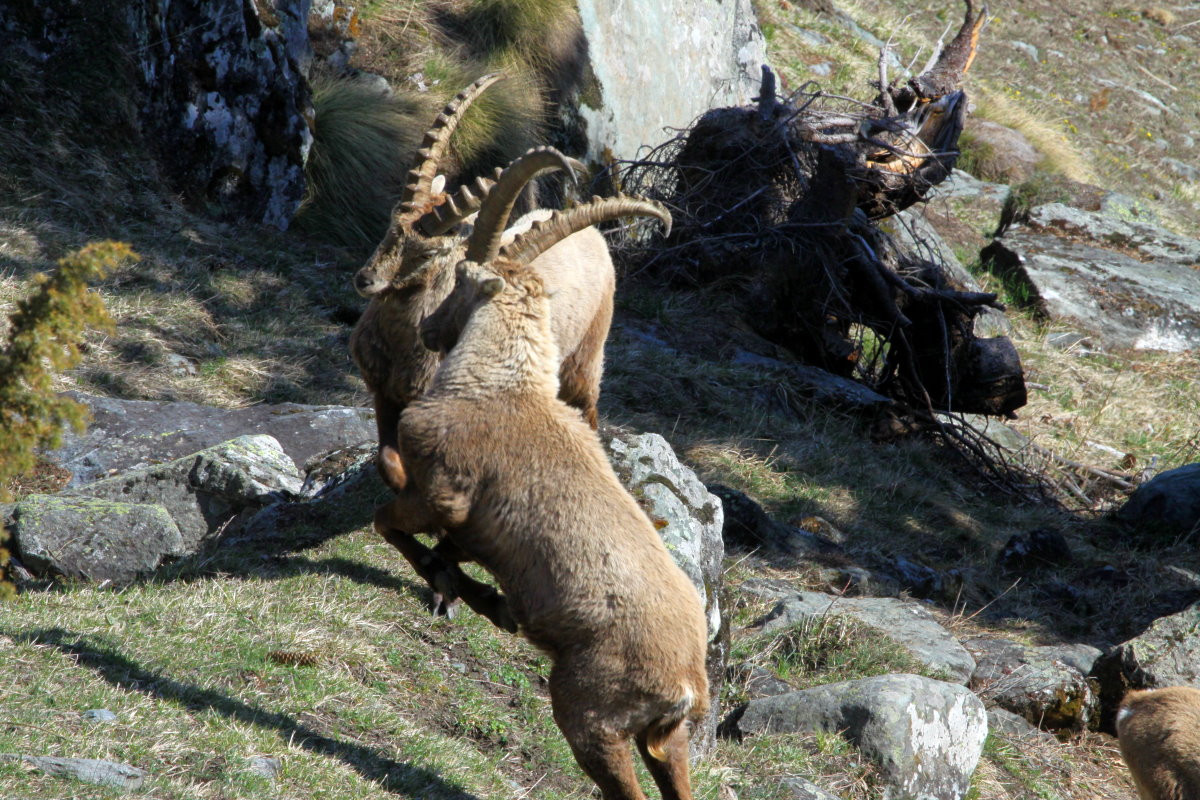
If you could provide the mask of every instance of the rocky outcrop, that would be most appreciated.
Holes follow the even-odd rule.
[[[376,438],[374,416],[368,409],[333,406],[312,406],[296,404],[263,404],[237,409],[226,409],[186,402],[163,402],[126,400],[73,393],[73,398],[87,407],[91,417],[86,431],[65,433],[61,445],[51,456],[55,462],[71,472],[69,488],[77,488],[108,476],[180,458],[243,435],[264,434],[273,437],[292,461],[303,467],[322,455]]]
[[[654,146],[668,139],[667,126],[683,128],[711,107],[746,104],[757,93],[761,65],[765,59],[765,43],[749,0],[663,0],[634,7],[616,0],[580,0],[578,5],[588,49],[592,79],[578,98],[579,115],[587,140],[587,157],[603,164],[613,158],[632,159],[643,146]]]
[[[815,592],[799,592],[781,599],[761,622],[762,632],[772,632],[832,615],[846,614],[892,638],[932,671],[944,674],[948,680],[965,684],[977,666],[968,651],[919,603],[892,598],[852,597],[834,597]]]
[[[221,536],[237,529],[236,521],[245,514],[298,497],[304,478],[273,438],[262,435],[240,437],[180,459],[155,466],[122,473],[58,495],[31,495],[10,508],[7,514],[22,564],[36,573],[125,582],[149,574],[166,560],[198,553]]]
[[[124,156],[141,160],[149,153],[155,163],[138,175],[160,174],[171,188],[194,206],[226,218],[258,220],[285,229],[304,194],[303,163],[312,138],[309,127],[311,108],[306,78],[310,57],[306,30],[309,0],[177,0],[173,2],[65,3],[54,0],[28,0],[0,5],[0,47],[42,72],[54,103],[81,105],[81,147],[100,149],[118,143],[133,150]]]
[[[1116,214],[1084,211],[1057,202],[1033,208],[1025,222],[1011,228],[984,251],[984,259],[993,271],[1011,276],[1028,286],[1032,301],[1045,315],[1092,333],[1104,349],[1149,349],[1175,352],[1200,347],[1200,254],[1200,243],[1145,222],[1121,219]]]
[[[1155,620],[1145,632],[1117,646],[1098,661],[1094,671],[1100,676],[1105,692],[1119,696],[1125,686],[1135,688],[1152,688],[1179,685],[1185,685],[1200,688],[1200,602],[1182,611]]]
[[[285,229],[304,195],[303,164],[312,140],[309,124],[312,112],[306,77],[310,55],[307,32],[309,0],[249,3],[238,0],[188,0],[184,2],[129,4],[127,14],[143,83],[142,121],[148,140],[158,153],[160,166],[173,185],[187,197],[231,217],[255,219]]]
[[[883,794],[884,798],[935,798],[939,800],[957,800],[966,794],[987,735],[987,716],[982,702],[964,687],[906,673],[824,685],[811,689],[750,701],[734,723],[740,736],[758,736],[773,733],[819,732],[841,733],[877,766],[888,785]]]

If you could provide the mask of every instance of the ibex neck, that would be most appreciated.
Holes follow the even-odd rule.
[[[539,393],[554,397],[558,390],[558,351],[546,321],[521,313],[518,320],[512,319],[514,308],[503,309],[509,313],[501,314],[494,308],[485,307],[477,310],[465,327],[458,342],[442,362],[431,388],[433,393],[484,396],[494,394],[517,392]]]

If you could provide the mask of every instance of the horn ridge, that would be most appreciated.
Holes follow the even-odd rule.
[[[433,125],[425,134],[413,165],[408,174],[408,181],[401,195],[401,202],[406,203],[409,210],[400,221],[410,227],[421,217],[418,213],[430,202],[430,188],[449,143],[450,138],[460,122],[464,113],[480,94],[493,84],[506,77],[501,71],[482,76],[455,96],[437,117]]]
[[[562,169],[575,181],[575,172],[585,169],[582,163],[566,156],[553,147],[542,146],[531,149],[510,163],[499,176],[494,187],[484,200],[468,242],[466,258],[481,264],[494,260],[499,250],[503,230],[518,196],[527,184],[543,172]]]
[[[625,216],[645,216],[658,218],[664,225],[664,236],[669,235],[672,223],[670,212],[659,203],[635,196],[619,195],[609,198],[594,197],[587,203],[565,211],[555,211],[548,220],[534,223],[529,231],[516,237],[514,241],[502,248],[500,254],[506,258],[521,264],[528,264],[555,244],[573,234],[590,226]]]

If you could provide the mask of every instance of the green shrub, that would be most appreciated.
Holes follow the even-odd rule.
[[[9,321],[8,335],[0,356],[0,499],[7,499],[10,482],[35,468],[37,450],[58,446],[64,426],[83,427],[86,409],[78,403],[57,393],[53,385],[53,373],[73,367],[80,359],[79,344],[87,328],[111,328],[112,323],[98,294],[88,291],[88,282],[102,277],[106,270],[125,260],[138,258],[126,244],[113,242],[94,243],[59,260],[53,274],[37,276],[35,292],[19,302]],[[6,572],[10,554],[0,546],[0,598],[11,596],[14,590]],[[7,541],[8,535],[0,526],[0,545]]]

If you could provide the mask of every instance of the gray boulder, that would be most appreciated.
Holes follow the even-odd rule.
[[[582,0],[578,3],[594,81],[578,98],[579,113],[587,141],[588,159],[603,164],[612,158],[633,159],[643,146],[655,146],[669,138],[666,127],[684,128],[709,108],[744,105],[757,93],[766,46],[749,0],[658,0],[633,7],[618,0]]]
[[[776,733],[842,732],[849,741],[876,764],[889,785],[884,792],[884,798],[935,798],[939,800],[956,800],[966,794],[987,735],[987,714],[981,701],[963,686],[906,674],[898,674],[825,685],[806,690],[750,701],[734,725],[743,737]]]
[[[1099,711],[1099,699],[1085,675],[1075,665],[1090,667],[1100,653],[1098,649],[1079,646],[1066,648],[1050,647],[1026,647],[1018,643],[1001,639],[971,639],[963,643],[978,662],[969,685],[981,697],[1043,729],[1054,730],[1083,730],[1094,722]]]
[[[1097,662],[1094,672],[1099,676],[1106,698],[1119,699],[1125,688],[1149,688],[1179,685],[1200,687],[1200,602],[1181,611],[1155,620],[1145,632],[1117,646]]]
[[[166,509],[179,528],[185,553],[195,552],[221,533],[238,515],[298,496],[303,484],[303,476],[275,439],[265,435],[250,435],[241,437],[161,465],[127,472],[88,485],[71,493],[76,495],[126,502],[158,505]]]
[[[1134,525],[1143,532],[1173,537],[1192,533],[1200,523],[1200,464],[1189,464],[1159,474],[1146,483],[1138,487],[1116,514],[1116,518]]]
[[[920,603],[892,598],[856,597],[837,597],[814,592],[801,592],[782,598],[761,622],[762,632],[771,632],[820,619],[830,615],[847,614],[889,636],[906,649],[920,662],[958,683],[966,683],[976,668],[975,661],[967,650]]]
[[[1048,316],[1092,333],[1103,347],[1111,349],[1149,349],[1175,352],[1200,347],[1200,273],[1193,268],[1200,260],[1200,243],[1147,223],[1122,219],[1054,203],[1033,208],[1026,224],[1011,228],[984,251],[985,260],[998,272],[1013,274],[1030,286],[1035,304]]]
[[[692,738],[693,747],[702,754],[715,746],[719,709],[719,695],[724,679],[728,647],[728,628],[724,621],[720,601],[724,547],[722,537],[723,511],[720,499],[708,491],[692,470],[679,462],[673,450],[662,436],[652,433],[638,435],[606,430],[601,437],[612,465],[622,483],[651,517],[671,554],[696,587],[704,604],[708,622],[709,645],[707,663],[711,700],[709,717]]]
[[[166,509],[160,505],[121,502],[77,496],[32,495],[8,508],[6,525],[14,537],[17,547],[16,555],[27,569],[40,576],[54,575],[97,581],[127,582],[151,574],[165,559],[184,555],[186,551],[180,530]]]
[[[1043,157],[1022,133],[1016,130],[982,118],[973,118],[968,121],[963,139],[969,139],[973,144],[979,160],[980,173],[1006,184],[1017,184],[1031,177]]]
[[[114,399],[82,394],[70,395],[89,409],[91,417],[87,431],[65,433],[60,447],[47,455],[73,474],[67,488],[76,488],[111,475],[175,460],[246,434],[267,434],[277,440],[293,463],[303,466],[331,452],[377,439],[373,411],[364,408],[291,404],[267,404],[238,409],[226,409],[186,402],[161,402]]]

